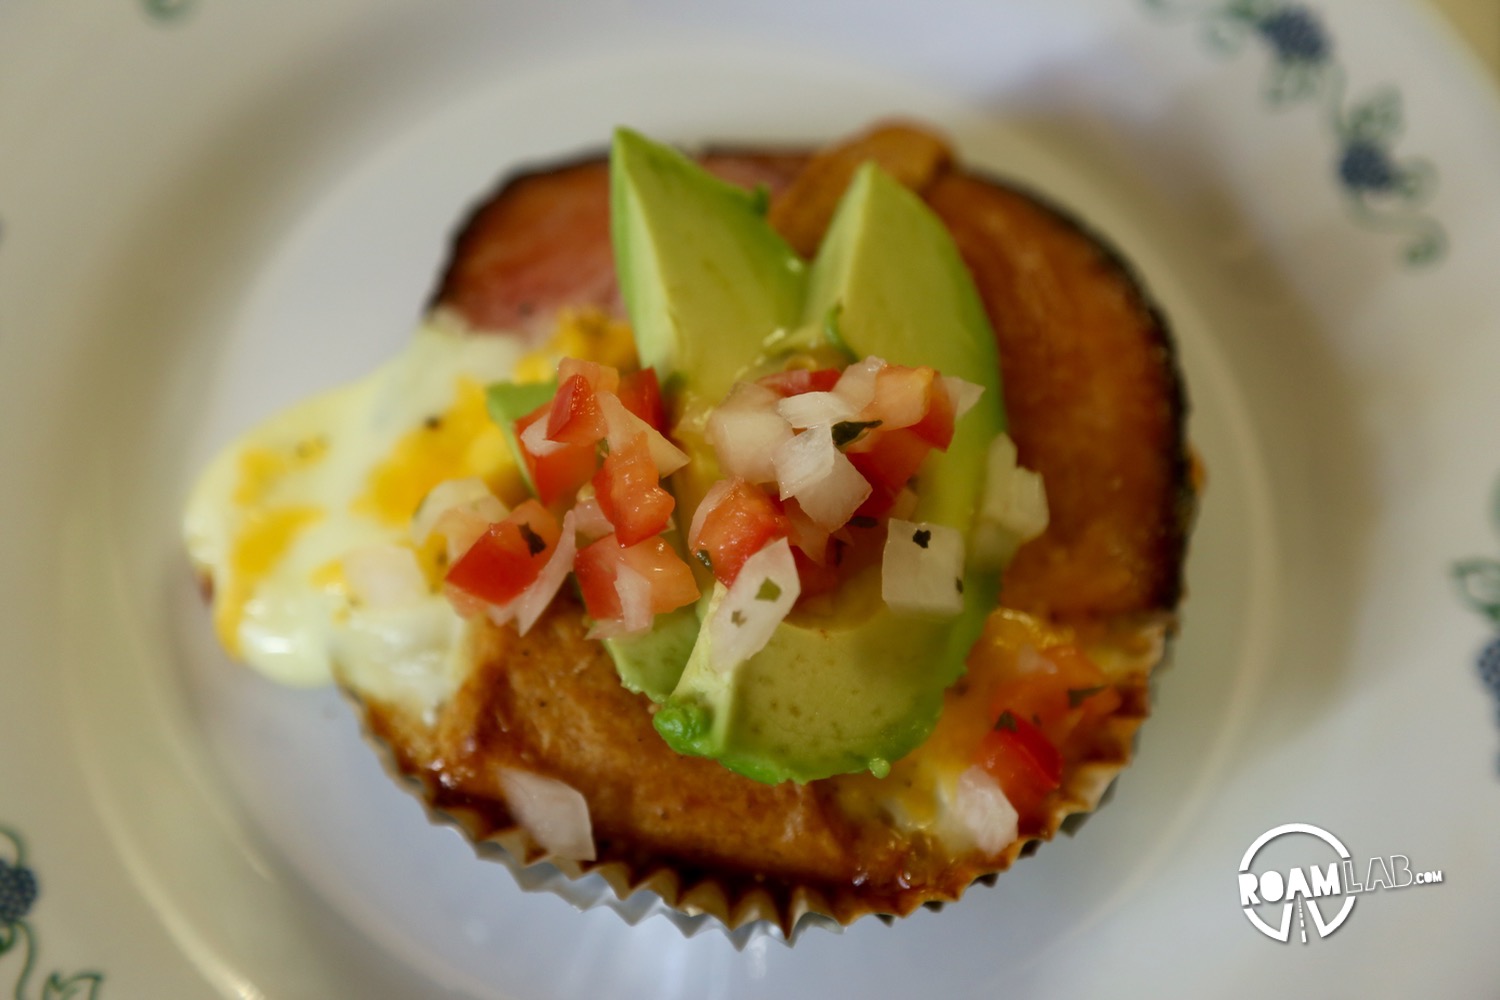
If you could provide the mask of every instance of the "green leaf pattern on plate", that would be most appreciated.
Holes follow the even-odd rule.
[[[1473,610],[1487,617],[1496,630],[1500,629],[1500,559],[1477,557],[1458,561],[1452,565],[1452,575],[1462,598]],[[1477,668],[1480,680],[1495,698],[1500,699],[1500,631],[1497,631],[1486,643],[1477,657]],[[1493,527],[1500,533],[1500,484],[1496,484],[1491,513]]]
[[[154,20],[160,22],[169,22],[177,20],[184,16],[194,4],[194,0],[140,0],[147,15]],[[87,994],[75,994],[80,997]]]
[[[66,976],[59,972],[52,972],[42,984],[41,994],[36,994],[28,988],[38,960],[39,946],[33,929],[27,918],[39,896],[39,883],[33,870],[27,865],[25,843],[18,832],[0,825],[0,976],[9,977],[14,969],[13,989],[10,995],[15,1000],[81,1000],[98,1000],[103,974],[95,971],[85,971]]]

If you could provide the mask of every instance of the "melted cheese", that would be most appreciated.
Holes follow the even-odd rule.
[[[974,761],[981,742],[993,723],[992,704],[998,687],[1024,669],[1019,663],[1024,656],[1053,647],[1079,645],[1112,684],[1147,675],[1161,657],[1163,628],[1159,623],[1147,624],[1126,632],[1092,637],[1002,606],[988,616],[984,633],[968,655],[966,675],[946,692],[942,712],[932,734],[917,749],[892,765],[888,776],[879,779],[868,773],[839,776],[829,780],[842,810],[849,816],[888,819],[906,833],[927,832],[957,851],[973,845],[973,833],[964,828],[954,807],[960,777]]]

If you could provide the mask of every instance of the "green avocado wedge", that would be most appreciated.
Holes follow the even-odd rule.
[[[717,180],[674,151],[622,129],[612,150],[612,234],[622,286],[643,364],[653,364],[672,398],[678,440],[691,464],[671,480],[684,524],[719,471],[702,422],[738,378],[758,373],[791,332],[822,328],[835,316],[838,337],[856,357],[878,356],[895,363],[931,366],[985,387],[981,401],[962,419],[948,453],[934,453],[920,472],[917,519],[969,531],[981,496],[988,443],[1004,429],[994,337],[971,280],[945,227],[916,196],[871,164],[861,168],[843,199],[817,257],[808,270],[770,226],[750,195]],[[777,627],[765,649],[729,670],[716,666],[707,628],[700,630],[679,681],[654,718],[657,730],[679,752],[710,757],[758,781],[803,781],[865,769],[879,774],[926,739],[937,719],[944,690],[963,673],[965,658],[996,598],[997,576],[970,567],[963,580],[964,608],[956,617],[938,620],[899,615],[880,602],[879,566],[872,566],[844,584],[833,611],[819,616],[796,612]],[[700,608],[702,619],[712,615],[725,591],[714,585]]]

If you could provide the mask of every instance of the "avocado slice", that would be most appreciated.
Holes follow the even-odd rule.
[[[703,433],[707,413],[760,358],[762,341],[772,332],[793,330],[801,316],[807,266],[765,221],[765,198],[713,177],[678,152],[624,128],[616,131],[611,157],[611,227],[619,282],[633,327],[640,364],[655,368],[673,412],[679,443],[693,459],[688,467],[674,475],[669,485],[678,502],[676,520],[684,531],[703,494],[720,476],[716,458]],[[696,639],[707,596],[701,604],[658,617],[650,634],[605,641],[624,685],[662,702],[675,688]],[[700,570],[699,584],[709,590],[713,578]]]
[[[611,157],[611,225],[618,278],[633,328],[641,366],[655,368],[670,393],[674,376],[682,376],[693,396],[717,402],[725,397],[737,379],[757,360],[765,337],[798,325],[804,300],[805,264],[765,220],[765,199],[712,176],[679,152],[624,128],[616,131]]]
[[[903,364],[927,364],[985,387],[980,403],[961,421],[949,452],[933,456],[923,470],[917,518],[969,531],[980,498],[987,445],[1004,427],[995,341],[977,292],[947,230],[920,199],[873,165],[863,166],[851,183],[809,272],[764,218],[750,195],[720,182],[672,150],[625,130],[617,133],[612,159],[613,239],[622,285],[643,363],[654,364],[673,392],[679,440],[692,460],[671,484],[686,519],[719,469],[701,430],[705,413],[781,344],[808,341],[798,331],[835,329],[842,349]],[[678,752],[707,756],[762,782],[805,781],[866,768],[878,774],[925,739],[937,719],[944,690],[963,672],[966,655],[995,600],[999,582],[993,573],[970,568],[963,581],[964,609],[955,619],[929,620],[898,615],[879,602],[879,567],[873,567],[845,584],[836,611],[823,617],[793,616],[779,626],[765,649],[728,672],[714,668],[707,629],[701,631],[678,685],[655,716],[656,728]],[[712,614],[725,590],[716,586],[705,599],[702,617]]]

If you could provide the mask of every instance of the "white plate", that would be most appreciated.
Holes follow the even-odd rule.
[[[1474,666],[1496,625],[1469,607],[1500,601],[1500,567],[1473,563],[1463,599],[1453,565],[1500,554],[1490,486],[1500,466],[1500,284],[1500,108],[1476,69],[1423,10],[1388,0],[1320,0],[1304,18],[1282,1],[1029,0],[1000,4],[738,3],[432,4],[104,0],[6,5],[0,22],[0,824],[24,839],[24,859],[0,838],[0,994],[25,976],[26,997],[570,997],[1250,995],[1290,984],[1309,995],[1479,995],[1500,979],[1494,944],[1497,708]],[[1210,476],[1191,559],[1187,623],[1134,768],[1088,826],[946,911],[735,951],[719,933],[686,940],[660,918],[629,928],[615,915],[524,893],[386,779],[336,695],[282,690],[228,665],[214,647],[176,542],[176,515],[195,468],[236,429],[299,395],[368,370],[408,335],[462,209],[510,165],[599,145],[616,121],[674,138],[820,140],[897,111],[948,127],[967,159],[1022,179],[1069,205],[1133,257],[1174,323],[1194,405],[1190,431]],[[1240,856],[1262,831],[1294,821],[1334,831],[1357,857],[1402,855],[1444,884],[1368,894],[1334,936],[1281,946],[1253,929],[1235,897]]]

